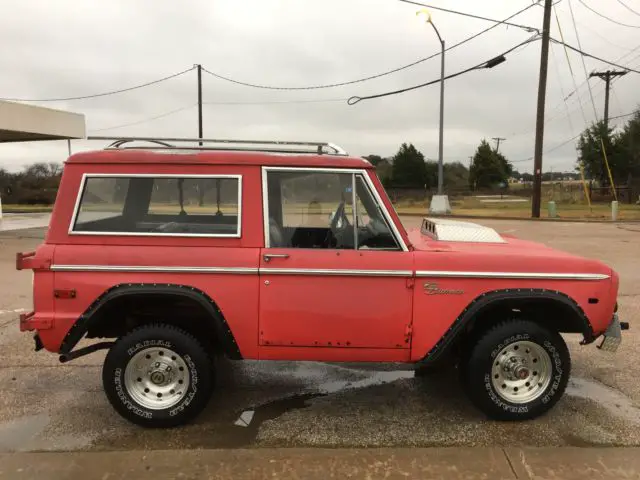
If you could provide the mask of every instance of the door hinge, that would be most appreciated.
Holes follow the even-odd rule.
[[[406,287],[409,289],[413,289],[413,288],[415,284],[415,279],[412,277],[406,279]]]

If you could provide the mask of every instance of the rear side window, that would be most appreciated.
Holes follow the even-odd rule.
[[[241,237],[241,177],[232,175],[216,176],[110,176],[92,175],[85,177],[81,194],[74,216],[71,233],[100,235],[109,234],[160,236],[204,236]]]

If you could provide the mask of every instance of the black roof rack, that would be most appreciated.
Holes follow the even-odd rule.
[[[88,136],[86,140],[96,140],[113,141],[106,148],[107,150],[114,149],[142,149],[165,150],[169,149],[188,150],[254,151],[280,153],[290,153],[325,154],[346,156],[347,152],[335,144],[323,142],[281,141],[246,140],[223,139],[187,138],[141,137],[120,137]],[[150,147],[128,145],[135,142],[146,142],[154,145]]]

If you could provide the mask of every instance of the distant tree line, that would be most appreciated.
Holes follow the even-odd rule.
[[[582,132],[577,143],[578,158],[576,170],[583,166],[586,178],[597,181],[602,186],[610,186],[610,180],[605,161],[605,153],[614,183],[618,185],[636,182],[640,179],[640,109],[638,109],[624,126],[616,131],[611,127],[606,127],[603,121],[593,124]]]
[[[35,163],[24,168],[22,172],[16,173],[11,173],[0,167],[0,196],[4,204],[12,204],[49,205],[54,204],[62,172],[62,165],[55,163]]]

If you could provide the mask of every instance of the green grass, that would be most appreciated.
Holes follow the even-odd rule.
[[[484,203],[473,197],[451,198],[452,203],[453,215],[485,217],[506,217],[529,218],[531,213],[531,202],[511,203],[488,202]],[[611,209],[610,204],[593,204],[591,208],[586,204],[576,203],[558,203],[556,209],[559,219],[607,220],[611,218]],[[411,201],[400,201],[394,204],[398,214],[419,215],[428,215],[428,201]],[[53,206],[41,205],[23,205],[9,204],[2,206],[3,213],[50,212]],[[619,204],[619,220],[640,220],[640,205]],[[285,210],[290,214],[303,214],[307,212],[307,204],[297,207],[297,205],[286,205]],[[543,202],[541,210],[541,217],[548,218],[547,203]],[[321,205],[321,213],[316,214],[325,215],[332,211],[329,205]],[[197,213],[200,208],[196,206],[190,206],[186,208]],[[351,211],[349,206],[347,214]],[[206,207],[207,211],[212,207]]]

